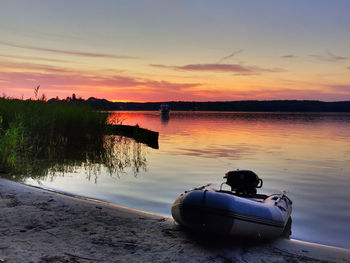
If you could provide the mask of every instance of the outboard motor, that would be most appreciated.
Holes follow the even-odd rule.
[[[263,181],[253,172],[249,170],[237,170],[235,171],[230,171],[226,173],[224,177],[227,181],[225,183],[231,187],[231,191],[235,191],[238,194],[249,195],[253,195],[257,193],[256,188],[261,188],[263,184]]]

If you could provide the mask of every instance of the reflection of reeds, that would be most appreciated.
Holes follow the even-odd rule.
[[[103,135],[106,127],[107,114],[98,112],[87,106],[63,101],[56,103],[48,103],[44,101],[34,100],[23,100],[0,98],[0,171],[7,172],[13,172],[26,171],[31,168],[27,166],[28,160],[34,157],[50,158],[56,155],[60,148],[64,148],[68,145],[88,144],[92,142],[102,142]]]
[[[110,175],[114,175],[119,176],[119,174],[124,172],[127,168],[131,168],[134,175],[136,176],[141,170],[146,171],[146,166],[147,162],[144,151],[141,144],[129,138],[121,136],[105,136],[104,145],[104,160],[103,164],[107,169]]]
[[[10,179],[17,181],[22,181],[27,178],[31,178],[37,180],[52,180],[56,177],[63,176],[68,173],[73,173],[79,171],[84,172],[87,180],[97,182],[99,174],[103,171],[113,177],[117,178],[129,171],[136,177],[140,171],[146,171],[147,162],[144,148],[142,143],[139,143],[130,138],[119,136],[108,135],[103,137],[102,142],[76,145],[67,145],[64,147],[54,148],[55,150],[50,158],[31,159],[31,158],[23,159],[26,163],[26,174],[16,173],[10,175]]]

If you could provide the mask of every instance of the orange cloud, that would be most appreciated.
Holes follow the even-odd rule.
[[[60,71],[56,68],[47,68],[45,73],[17,72],[0,72],[0,88],[2,88],[4,93],[12,96],[14,94],[22,94],[26,97],[33,97],[33,87],[40,84],[42,88],[41,90],[45,93],[48,98],[57,96],[64,97],[69,95],[73,92],[81,96],[89,96],[101,97],[113,100],[135,100],[140,101],[162,99],[168,99],[173,97],[177,99],[185,99],[188,94],[186,90],[200,86],[200,83],[180,83],[162,80],[159,81],[150,79],[139,78],[128,76],[97,76],[90,73],[80,74],[72,72]]]

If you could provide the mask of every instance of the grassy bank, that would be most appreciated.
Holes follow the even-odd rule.
[[[71,103],[49,103],[39,100],[28,100],[26,101],[14,99],[0,98],[0,171],[5,172],[15,172],[28,170],[33,159],[38,157],[46,159],[55,158],[65,150],[67,146],[71,147],[75,145],[84,145],[92,143],[102,145],[103,136],[105,132],[107,120],[107,115],[96,111],[86,105],[82,105]]]

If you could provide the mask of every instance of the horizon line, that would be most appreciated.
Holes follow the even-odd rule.
[[[184,100],[175,100],[153,101],[138,101],[120,100],[108,99],[104,98],[90,97],[86,99],[82,97],[78,97],[77,100],[83,99],[81,100],[88,101],[89,99],[104,100],[105,100],[112,103],[180,103],[178,102],[187,103],[218,103],[241,102],[272,102],[283,101],[288,102],[286,101],[311,102],[318,102],[331,103],[346,102],[350,102],[350,100],[325,101],[321,100],[314,99],[271,99],[259,100],[255,99],[233,100],[217,100],[209,101],[211,100],[206,101]],[[3,94],[0,98],[3,99],[25,100],[40,100],[39,96],[36,98],[28,97],[30,98],[20,98],[12,97],[8,96],[7,98],[5,94]],[[57,100],[57,97],[52,97],[50,98],[46,98],[46,101],[53,100]],[[59,98],[58,96],[58,100],[63,101],[68,99],[66,98],[72,98],[68,96],[65,98]]]

